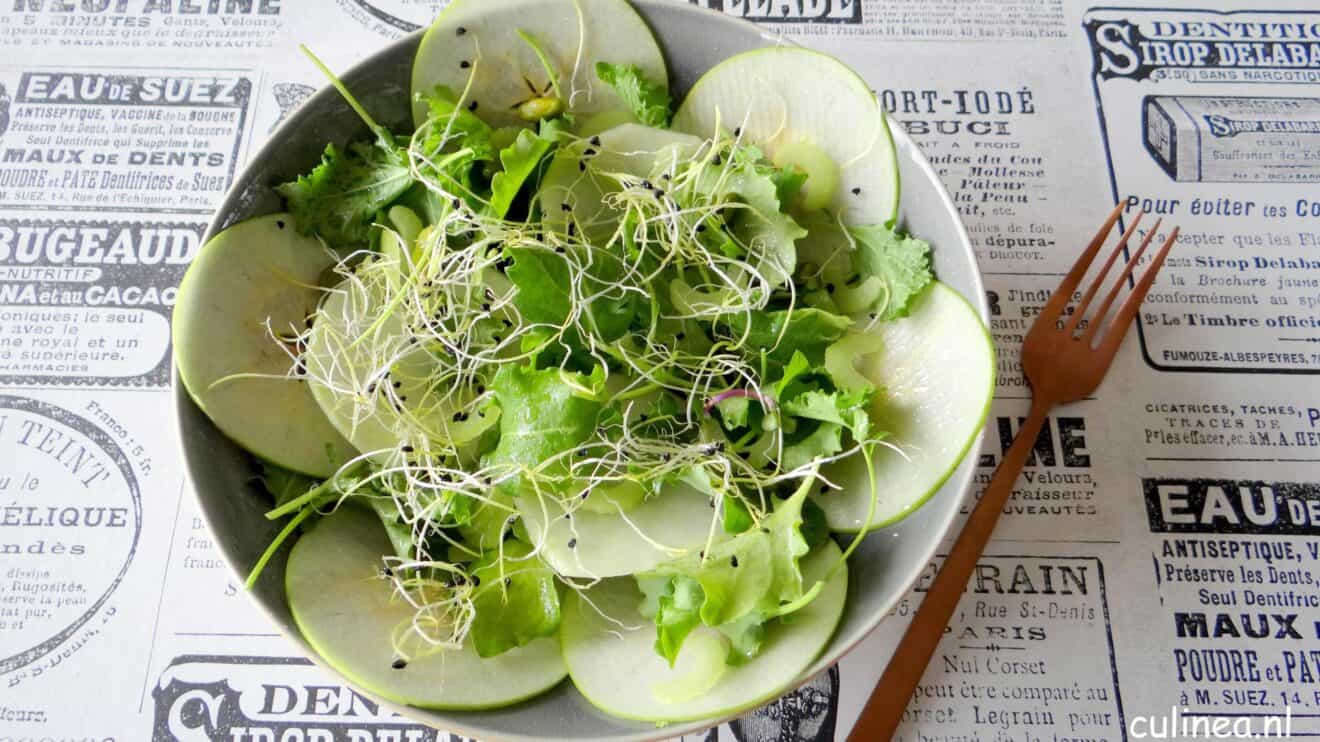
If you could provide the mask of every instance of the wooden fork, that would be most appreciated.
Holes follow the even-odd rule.
[[[877,742],[891,740],[957,605],[1049,412],[1057,405],[1082,399],[1097,389],[1180,230],[1174,228],[1109,323],[1104,319],[1160,227],[1159,222],[1149,231],[1084,327],[1080,324],[1117,259],[1136,230],[1144,211],[1137,214],[1071,313],[1066,311],[1075,292],[1120,216],[1124,203],[1117,205],[1041,311],[1022,344],[1022,366],[1034,392],[1030,412],[962,530],[850,734],[848,742]]]

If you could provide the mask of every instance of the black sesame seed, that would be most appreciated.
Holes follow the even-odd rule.
[[[504,577],[504,584],[506,587],[511,586],[511,579],[510,577],[506,577],[505,579]]]
[[[570,222],[567,226],[567,235],[571,237],[575,235],[576,231],[576,227],[575,223]]]
[[[567,543],[568,548],[575,548],[577,544],[577,538],[571,538]]]
[[[854,188],[850,190],[853,195],[860,195],[861,191],[861,187],[854,187]]]
[[[468,69],[471,65],[469,61],[463,60],[459,65],[461,69]]]
[[[661,178],[666,181],[670,181],[671,177],[669,173],[662,173]]]
[[[744,460],[748,460],[750,457],[750,451],[742,451],[738,453],[739,457]]]
[[[478,384],[475,388],[476,393],[480,395],[485,393],[485,388],[483,384]]]
[[[828,493],[829,489],[828,485],[821,485],[819,488],[819,493],[823,494]]]
[[[734,136],[737,137],[741,136],[741,129],[742,128],[738,127],[734,129]]]
[[[704,550],[703,550],[699,552],[699,558],[702,560],[706,559],[705,558],[705,554]]]
[[[869,313],[869,318],[873,320],[877,318],[878,314],[874,312],[870,312],[872,313]]]
[[[461,411],[456,413],[452,416],[452,420],[456,422],[461,422],[467,418],[467,414]]]
[[[557,246],[554,251],[558,254],[563,254],[567,251],[566,250],[563,246]]]
[[[479,587],[481,583],[480,577],[476,575],[471,576],[471,581],[474,587]]]
[[[703,232],[707,229],[706,225],[702,224],[698,224],[696,227],[695,231],[699,233]]]
[[[282,220],[277,220],[277,228],[282,229],[286,228],[285,227],[285,222]]]
[[[472,100],[467,107],[467,110],[475,112],[478,108],[478,103],[476,100]]]
[[[589,157],[593,156],[597,154],[597,150],[593,148],[588,148],[584,150],[583,155],[585,157]]]
[[[464,36],[467,32],[467,28],[459,26],[456,30],[456,36]]]
[[[666,462],[670,461],[672,457],[670,453],[667,452],[661,455],[662,461]]]
[[[457,198],[451,199],[451,207],[454,209],[459,209],[461,206],[461,201]]]
[[[565,212],[571,212],[573,209],[571,205],[567,203],[561,203],[561,210]]]
[[[675,335],[675,339],[680,341],[684,340],[686,336],[684,332],[680,332]]]
[[[391,664],[391,668],[397,670],[404,669],[407,665],[407,661],[401,658],[396,658]]]
[[[587,167],[585,162],[581,161],[580,160],[578,164],[579,166],[579,170],[583,172],[585,172],[586,168]]]
[[[712,164],[719,167],[722,163],[722,158],[720,155],[716,155],[712,160]]]
[[[381,574],[385,577],[392,577],[394,574],[390,567],[387,566],[382,568]]]
[[[731,555],[730,559],[730,563],[731,567],[736,568],[739,566],[739,563],[736,555]]]
[[[591,144],[597,146],[601,146],[601,140],[599,136],[594,136],[589,140]]]
[[[835,284],[831,282],[825,285],[827,292],[832,293],[836,290]]]
[[[761,527],[761,531],[764,533],[768,534],[771,532],[769,528],[765,527]]]
[[[506,318],[501,320],[506,328],[510,328],[514,326],[513,325],[512,321],[511,321]]]
[[[398,381],[394,381],[391,386],[396,389],[400,388],[402,386],[402,382]]]
[[[643,180],[641,184],[642,188],[648,190],[654,190],[654,185],[648,180]]]
[[[488,312],[490,309],[490,304],[484,301],[481,305],[481,309]]]
[[[498,334],[492,336],[492,340],[496,343],[500,343],[502,341],[502,337]],[[480,417],[484,417],[484,413],[479,413]]]
[[[411,445],[405,445],[400,449],[405,453],[413,453],[416,449]]]
[[[402,402],[406,402],[407,400],[407,396],[405,395],[400,395],[399,397],[399,401]]]

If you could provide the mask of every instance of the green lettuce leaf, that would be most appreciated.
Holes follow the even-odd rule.
[[[921,292],[933,279],[930,264],[930,246],[922,240],[900,234],[883,225],[849,226],[848,231],[856,242],[856,251],[853,256],[853,265],[863,278],[874,276],[880,279],[888,289],[876,305],[881,319],[890,320],[906,316],[913,298]]]
[[[759,148],[744,145],[733,148],[727,155],[727,160],[722,166],[706,166],[694,187],[704,203],[715,205],[740,202],[745,208],[727,209],[728,230],[737,244],[745,248],[756,246],[762,260],[754,266],[770,275],[772,286],[778,286],[789,280],[796,265],[797,257],[795,242],[808,234],[794,219],[783,212],[785,201],[781,200],[781,193],[787,198],[802,183],[791,174],[776,168],[765,160]],[[723,235],[716,224],[717,229],[708,229],[707,235]],[[733,252],[726,247],[723,252]]]
[[[671,99],[664,85],[648,79],[637,65],[621,65],[599,62],[594,66],[597,77],[614,89],[640,123],[657,128],[669,128]]]
[[[368,504],[381,521],[397,556],[402,559],[410,559],[414,557],[414,547],[411,527],[405,523],[395,502],[391,497],[384,495],[375,495],[366,498]]]
[[[580,284],[579,292],[584,295],[597,295],[621,273],[623,266],[618,260],[598,251],[589,267],[580,273],[577,278],[564,255],[540,248],[511,248],[506,252],[513,262],[506,272],[509,279],[518,289],[513,301],[525,321],[562,327],[573,310],[573,288],[576,282]],[[636,314],[637,296],[631,293],[615,297],[606,291],[592,300],[586,310],[593,335],[607,342],[615,340],[626,332]]]
[[[260,461],[261,470],[260,479],[266,490],[271,494],[274,499],[276,507],[281,506],[286,502],[304,494],[319,484],[319,481],[302,474],[292,471],[266,461]]]
[[[680,576],[674,577],[661,576],[637,579],[644,596],[642,608],[643,616],[654,621],[657,627],[656,650],[672,667],[684,640],[691,631],[701,623],[699,611],[705,595],[696,579]]]
[[[533,174],[542,160],[555,144],[553,139],[543,137],[529,129],[523,129],[518,134],[513,143],[500,150],[499,154],[502,170],[494,175],[491,181],[491,196],[487,210],[490,215],[499,218],[504,218],[518,193]]]
[[[474,586],[473,598],[475,613],[470,635],[479,657],[492,657],[540,638],[555,635],[560,623],[560,602],[553,571],[532,553],[532,548],[522,542],[510,540],[504,543],[501,550],[488,551],[473,564],[472,575]]]
[[[804,591],[799,561],[807,552],[807,543],[801,533],[802,509],[811,482],[804,483],[792,497],[780,503],[760,527],[750,528],[729,539],[714,544],[702,553],[683,557],[635,576],[645,596],[640,611],[657,621],[657,652],[673,666],[685,636],[696,626],[691,617],[694,612],[702,624],[720,629],[730,638],[734,653],[746,658],[759,650],[763,622],[783,614],[787,608],[799,608],[811,598]]]
[[[566,457],[553,467],[543,464],[554,455],[571,449],[589,438],[595,430],[602,405],[595,397],[603,389],[603,374],[599,370],[590,377],[556,368],[536,369],[519,365],[505,365],[500,368],[490,385],[501,408],[499,423],[500,437],[498,445],[483,461],[484,466],[506,466],[524,470],[537,469],[541,476],[562,478],[568,485]],[[512,496],[516,495],[522,478],[518,476],[502,482],[500,492]]]
[[[327,145],[320,163],[309,173],[275,188],[284,197],[299,231],[305,234],[317,234],[335,248],[358,246],[368,242],[376,213],[403,194],[414,182],[408,163],[407,151],[386,138],[372,143],[360,142],[350,144],[346,150],[340,150],[332,144]]]
[[[736,339],[741,338],[746,332],[746,347],[755,350],[764,350],[769,360],[786,365],[796,353],[800,353],[814,366],[823,362],[825,348],[842,336],[852,321],[847,317],[812,308],[801,309],[755,312],[749,319],[745,313],[737,313],[721,316],[718,334]]]

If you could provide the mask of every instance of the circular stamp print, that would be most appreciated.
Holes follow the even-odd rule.
[[[0,394],[0,675],[28,665],[63,645],[100,611],[127,573],[137,548],[142,526],[140,487],[126,454],[109,434],[89,420],[56,405],[29,398]]]

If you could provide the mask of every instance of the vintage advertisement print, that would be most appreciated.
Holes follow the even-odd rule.
[[[285,6],[292,6],[296,0],[107,0],[15,0],[7,3],[10,14],[0,16],[0,47],[33,51],[70,51],[81,54],[138,52],[143,55],[213,53],[218,57],[250,54],[272,47],[284,28]]]
[[[138,549],[142,526],[142,495],[128,455],[110,434],[88,419],[60,407],[29,398],[0,394],[0,567],[0,675],[10,687],[23,679],[39,677],[100,633],[98,620],[105,604],[124,577]]]
[[[1280,467],[1257,465],[1246,479],[1230,464],[1156,462],[1139,482],[1151,537],[1151,579],[1159,597],[1155,630],[1162,647],[1158,663],[1163,691],[1158,696],[1163,707],[1176,704],[1184,717],[1286,717],[1297,736],[1312,736],[1320,731],[1320,584],[1320,490],[1314,482],[1289,479]]]
[[[1146,362],[1160,370],[1320,373],[1320,195],[1296,185],[1320,182],[1320,13],[1235,12],[1094,8],[1085,15],[1084,26],[1091,53],[1093,84],[1115,197],[1127,199],[1129,220],[1142,207],[1149,213],[1148,226],[1160,217],[1181,227],[1179,247],[1170,258],[1138,321]]]
[[[255,77],[249,71],[143,70],[87,71],[82,68],[0,69],[0,85],[7,104],[7,116],[0,118],[0,208],[55,211],[138,212],[209,215],[233,178],[243,150]]]
[[[0,217],[0,383],[15,385],[68,385],[122,387],[162,387],[169,383],[170,370],[170,317],[179,281],[199,247],[203,224],[84,220],[17,219]]]

